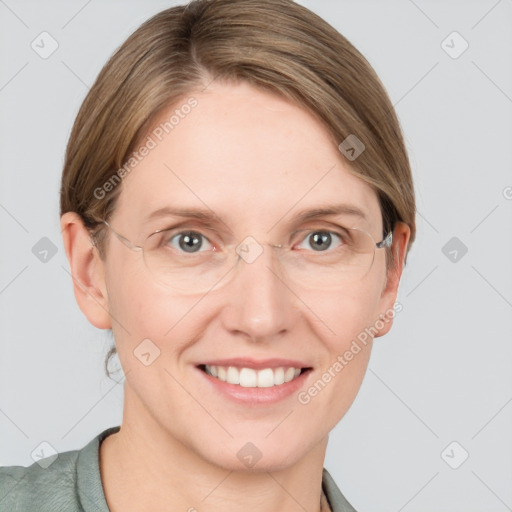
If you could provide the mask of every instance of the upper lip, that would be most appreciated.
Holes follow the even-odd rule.
[[[217,359],[204,362],[197,366],[202,366],[206,365],[211,366],[221,366],[228,367],[230,366],[242,368],[249,368],[257,370],[267,368],[292,367],[301,369],[304,368],[310,368],[311,366],[297,360],[276,358],[262,360],[258,360],[247,358],[232,358],[228,359]]]

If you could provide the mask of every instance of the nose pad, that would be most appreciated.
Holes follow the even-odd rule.
[[[261,244],[252,236],[248,236],[236,247],[235,251],[238,255],[240,260],[247,264],[253,264],[266,252],[271,251],[270,259],[273,266],[270,266],[268,261],[265,261],[265,265],[266,269],[279,279],[284,282],[284,271],[281,267],[277,252],[273,249],[282,249],[282,244],[265,244],[265,246]],[[278,265],[273,265],[274,259],[278,261]]]
[[[235,251],[242,260],[246,263],[251,264],[259,258],[264,251],[263,247],[255,238],[251,236],[247,236],[236,246]]]

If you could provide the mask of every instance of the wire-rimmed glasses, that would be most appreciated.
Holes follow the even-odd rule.
[[[142,252],[146,267],[159,282],[183,294],[201,293],[225,285],[232,277],[240,261],[252,265],[263,253],[267,245],[275,251],[278,262],[276,273],[286,281],[302,287],[313,289],[333,289],[364,278],[372,266],[378,249],[392,247],[393,231],[388,232],[380,242],[376,242],[370,233],[360,228],[338,226],[332,229],[303,229],[293,232],[294,242],[290,244],[262,244],[249,235],[241,243],[221,246],[217,240],[212,240],[199,229],[170,228],[158,230],[148,235],[142,246],[137,245],[116,231],[106,220],[102,221],[120,241],[130,249]]]

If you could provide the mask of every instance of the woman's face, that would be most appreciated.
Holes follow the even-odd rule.
[[[259,458],[256,468],[279,469],[298,461],[314,447],[325,447],[327,435],[352,404],[361,383],[370,356],[371,338],[364,329],[381,327],[378,336],[390,328],[389,311],[393,306],[397,287],[387,284],[384,249],[377,250],[371,270],[359,281],[324,286],[321,275],[314,287],[281,279],[280,261],[267,243],[289,243],[291,233],[300,228],[331,229],[338,224],[356,226],[368,231],[376,241],[382,240],[382,221],[377,197],[370,187],[348,171],[345,161],[323,127],[310,115],[287,101],[247,85],[212,84],[205,91],[191,94],[197,102],[193,108],[180,109],[181,104],[163,112],[155,128],[179,111],[171,126],[149,134],[156,143],[122,181],[122,191],[110,224],[118,232],[139,246],[151,232],[176,225],[204,234],[203,248],[220,250],[231,235],[235,245],[250,236],[264,249],[253,261],[240,258],[226,280],[212,290],[196,292],[201,283],[191,283],[187,294],[160,283],[146,267],[141,252],[129,249],[114,236],[109,237],[104,271],[109,310],[118,351],[125,376],[125,421],[136,422],[141,429],[174,439],[204,460],[228,469],[242,469]],[[298,213],[328,206],[341,205],[359,209],[363,215],[351,214],[331,215],[304,222],[297,220]],[[164,214],[148,219],[152,213],[163,208],[201,210],[212,216],[211,221]],[[243,375],[244,386],[226,383],[204,372],[205,365],[216,366],[217,374]],[[308,369],[289,382],[280,385],[282,369],[290,368]],[[267,387],[255,387],[251,380],[255,376]],[[386,322],[378,322],[380,313],[387,316]],[[313,251],[306,241],[300,247]]]

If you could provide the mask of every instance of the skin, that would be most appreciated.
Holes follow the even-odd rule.
[[[239,265],[230,282],[208,294],[181,295],[156,282],[145,266],[141,253],[129,249],[113,236],[108,237],[106,260],[101,260],[77,214],[67,212],[61,220],[64,243],[74,280],[74,290],[78,304],[91,323],[102,330],[112,328],[124,374],[124,414],[120,432],[108,437],[100,447],[101,474],[108,505],[113,512],[148,510],[206,510],[211,511],[240,510],[271,511],[319,510],[322,470],[329,431],[339,422],[354,400],[366,370],[371,349],[370,341],[307,406],[298,402],[296,393],[273,405],[251,407],[237,404],[215,392],[195,366],[202,361],[231,357],[300,359],[313,368],[301,389],[307,389],[345,352],[358,334],[394,306],[410,232],[406,225],[399,223],[394,232],[395,269],[386,271],[384,250],[377,250],[373,266],[362,280],[332,290],[308,289],[281,281],[266,267],[277,268],[270,249],[252,263]],[[250,235],[263,244],[284,242],[296,211],[332,203],[348,203],[363,209],[368,221],[352,217],[353,224],[366,229],[379,242],[382,238],[382,220],[376,193],[352,173],[325,128],[307,112],[285,100],[245,84],[212,84],[203,92],[192,93],[199,105],[123,180],[121,196],[109,223],[121,234],[140,245],[150,232],[172,225],[171,217],[144,225],[141,220],[155,209],[169,205],[209,208],[224,220],[237,242]],[[145,367],[132,352],[147,337],[160,349],[160,357]],[[246,468],[237,457],[238,450],[250,440],[263,455],[253,469]],[[387,321],[376,337],[388,333],[393,321]],[[325,227],[325,221],[314,221],[312,228]],[[170,116],[175,106],[162,114],[162,121]]]

